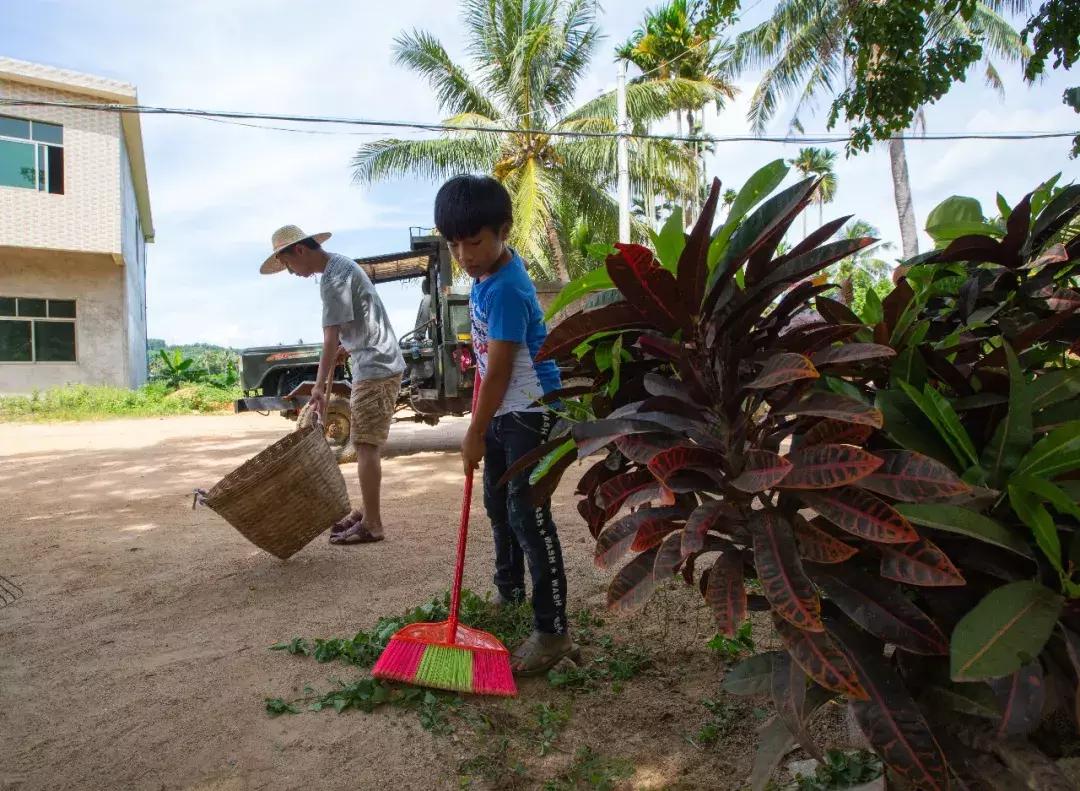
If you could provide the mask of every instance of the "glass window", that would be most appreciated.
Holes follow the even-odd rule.
[[[14,297],[0,297],[0,316],[16,316],[16,301]]]
[[[54,300],[50,299],[48,302],[48,312],[50,318],[76,318],[76,310],[75,301],[71,300]]]
[[[36,362],[72,362],[76,361],[75,346],[75,322],[35,322],[34,333],[34,358]]]
[[[32,362],[31,345],[31,322],[25,321],[0,320],[0,362]]]
[[[54,194],[64,194],[64,149],[56,146],[45,146],[48,170],[48,183],[47,192]]]
[[[36,170],[35,153],[36,145],[0,139],[0,186],[36,188],[37,174]]]
[[[46,317],[46,300],[42,299],[18,298],[18,316],[23,317]]]
[[[0,116],[0,136],[12,137],[24,139],[30,139],[30,125],[29,121],[5,116]]]
[[[62,126],[38,121],[32,121],[31,130],[32,139],[40,142],[61,145],[63,142],[63,137]]]

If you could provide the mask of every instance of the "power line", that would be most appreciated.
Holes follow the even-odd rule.
[[[24,106],[57,107],[123,114],[132,113],[143,115],[170,115],[236,122],[259,121],[404,129],[433,132],[471,132],[493,134],[531,134],[559,138],[584,139],[615,139],[619,133],[549,129],[533,129],[497,126],[451,125],[445,123],[263,113],[135,105],[102,104],[1,98],[0,106]],[[757,142],[829,145],[849,142],[851,136],[838,134],[766,136],[748,134],[715,136],[667,135],[629,132],[625,136],[632,139],[672,142],[714,142],[718,143]],[[1075,137],[1080,131],[1069,131],[954,133],[933,133],[914,135],[896,135],[892,138],[913,141],[1010,140],[1030,140]],[[266,129],[311,134],[313,130],[245,124]],[[340,130],[318,130],[325,134],[359,134]]]

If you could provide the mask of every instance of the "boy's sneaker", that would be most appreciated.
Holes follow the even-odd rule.
[[[523,594],[518,596],[508,597],[497,591],[491,603],[493,609],[497,611],[510,607],[514,607],[518,606],[524,602],[525,598]]]
[[[515,675],[525,677],[544,674],[556,665],[564,658],[570,658],[574,663],[579,663],[581,658],[580,648],[574,643],[568,633],[560,635],[536,631],[533,631],[529,637],[513,651],[511,660],[512,668]]]

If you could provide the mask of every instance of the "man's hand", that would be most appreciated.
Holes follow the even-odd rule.
[[[463,439],[461,447],[463,462],[463,468],[466,475],[478,468],[480,463],[484,456],[486,445],[483,433],[476,431],[470,426]]]
[[[328,404],[325,391],[322,385],[317,385],[312,388],[310,400],[319,417],[321,423],[325,424],[327,405]]]

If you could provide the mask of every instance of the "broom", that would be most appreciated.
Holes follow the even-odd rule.
[[[394,634],[372,670],[373,677],[440,689],[478,694],[514,696],[517,692],[510,664],[510,653],[494,635],[459,624],[459,611],[473,484],[473,471],[469,470],[466,475],[460,522],[455,572],[448,620],[436,623],[417,623],[405,626]],[[475,375],[472,407],[475,412],[481,381],[478,369]]]

